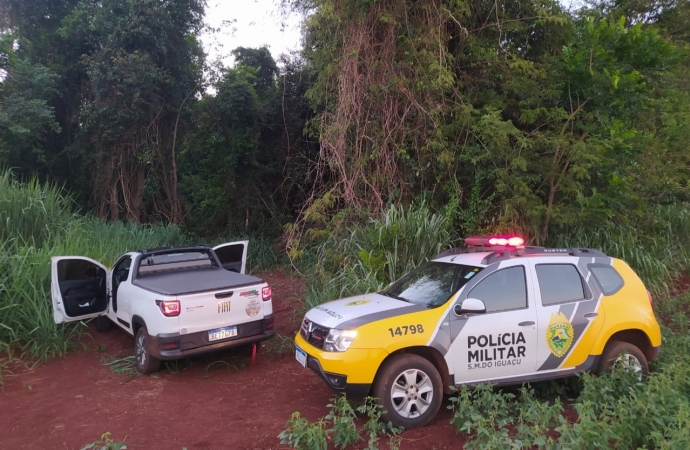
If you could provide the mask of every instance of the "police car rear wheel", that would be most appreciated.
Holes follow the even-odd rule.
[[[636,346],[627,342],[617,341],[608,343],[602,354],[602,365],[599,372],[613,373],[617,370],[625,370],[633,372],[637,374],[639,381],[648,375],[649,369],[647,360],[643,352]]]
[[[385,412],[381,417],[386,421],[390,421],[396,426],[402,426],[407,429],[421,427],[429,423],[438,412],[442,399],[442,380],[437,370],[433,364],[424,358],[413,354],[402,354],[393,357],[382,366],[374,386],[374,395],[378,398]]]

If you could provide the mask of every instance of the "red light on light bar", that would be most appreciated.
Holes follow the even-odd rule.
[[[524,246],[524,239],[517,236],[495,236],[491,237],[487,236],[472,236],[465,239],[465,244],[469,246],[490,246],[513,247],[520,247]]]
[[[504,246],[509,246],[516,247],[524,245],[524,239],[517,237],[512,237],[508,238],[502,237],[495,237],[489,239],[489,245]]]
[[[272,291],[270,286],[267,286],[262,288],[262,298],[265,302],[266,301],[270,300],[272,295]]]

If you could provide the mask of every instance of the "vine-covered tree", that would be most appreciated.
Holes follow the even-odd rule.
[[[676,198],[687,188],[687,177],[671,170],[659,183],[643,180],[651,174],[658,175],[666,157],[685,164],[687,157],[663,135],[674,130],[663,110],[672,111],[684,124],[688,110],[660,89],[675,89],[667,75],[676,68],[687,75],[686,57],[665,31],[674,28],[660,21],[682,23],[681,2],[668,2],[650,13],[631,17],[618,16],[622,1],[608,13],[586,8],[570,16],[556,1],[508,0],[437,0],[423,3],[404,0],[300,0],[288,3],[314,12],[308,21],[305,54],[320,76],[308,94],[320,115],[317,125],[322,148],[317,167],[331,175],[315,189],[311,205],[321,210],[326,202],[335,211],[344,207],[376,213],[388,202],[409,201],[418,196],[430,197],[435,206],[444,208],[466,235],[487,226],[494,230],[519,229],[535,242],[547,242],[555,228],[584,223],[599,225],[633,223],[640,219],[654,189],[662,188]]]

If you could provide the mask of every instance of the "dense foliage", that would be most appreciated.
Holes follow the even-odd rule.
[[[235,49],[237,67],[216,72],[207,62],[198,40],[203,27],[204,0],[136,0],[118,1],[70,0],[47,2],[40,0],[3,0],[0,4],[0,166],[9,167],[24,180],[33,176],[63,184],[74,194],[77,205],[101,218],[139,222],[165,221],[180,224],[186,222],[205,234],[227,231],[266,231],[276,234],[293,211],[291,205],[301,201],[308,176],[293,171],[286,162],[288,152],[310,154],[300,135],[311,110],[303,96],[309,81],[303,63],[287,56],[281,72],[269,52],[265,49]],[[287,175],[299,181],[284,182]]]
[[[320,75],[307,94],[319,113],[315,126],[322,145],[317,168],[329,177],[314,192],[312,208],[322,208],[324,201],[335,210],[347,207],[378,213],[389,203],[427,197],[434,208],[452,208],[454,227],[466,235],[484,229],[520,230],[533,243],[551,242],[565,227],[581,225],[615,227],[635,224],[650,217],[649,206],[686,200],[688,187],[687,168],[688,108],[686,35],[678,29],[688,20],[686,2],[659,2],[653,5],[634,1],[596,2],[571,14],[554,1],[509,0],[500,2],[448,0],[429,2],[350,0],[297,0],[285,3],[313,12],[307,21],[305,57]]]
[[[0,4],[0,63],[4,76],[0,84],[0,162],[27,180],[32,175],[66,184],[80,207],[104,218],[184,224],[199,234],[248,233],[281,234],[287,225],[286,245],[297,255],[311,233],[322,233],[332,219],[356,221],[379,214],[389,204],[408,205],[423,198],[433,210],[443,210],[461,236],[485,230],[519,230],[533,243],[551,243],[567,229],[584,225],[610,229],[649,224],[655,207],[685,201],[688,195],[687,144],[690,134],[690,98],[687,80],[690,9],[686,1],[588,0],[580,10],[566,11],[557,0],[437,0],[429,3],[400,0],[282,0],[284,6],[306,12],[304,46],[300,54],[281,56],[278,65],[267,49],[237,48],[234,67],[213,71],[200,46],[204,1],[198,0],[57,1],[3,0]]]

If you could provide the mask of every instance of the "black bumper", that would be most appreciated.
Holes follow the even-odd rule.
[[[208,331],[182,335],[178,333],[160,334],[156,336],[150,336],[147,342],[147,349],[153,357],[163,360],[174,360],[220,350],[248,345],[270,339],[275,335],[273,316],[267,316],[263,320],[237,325],[238,332],[237,336],[216,342],[208,342]]]
[[[354,398],[359,398],[366,397],[369,393],[371,388],[371,384],[348,384],[346,375],[335,374],[323,371],[321,366],[319,360],[307,354],[307,367],[314,371],[321,378],[325,381],[327,385],[337,392],[346,394],[347,397]]]

